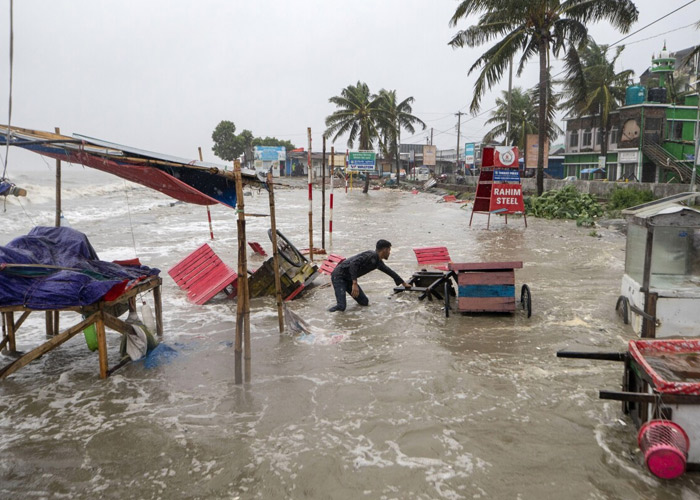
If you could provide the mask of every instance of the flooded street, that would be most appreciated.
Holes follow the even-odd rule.
[[[673,481],[660,481],[645,469],[632,422],[621,414],[620,403],[598,400],[598,389],[619,390],[623,367],[620,363],[555,358],[557,350],[623,351],[634,333],[614,313],[624,262],[624,235],[614,230],[576,227],[573,221],[522,220],[493,217],[486,231],[486,216],[477,214],[469,227],[470,210],[455,203],[438,203],[436,194],[392,190],[335,192],[332,246],[326,233],[326,249],[346,257],[373,247],[381,237],[394,244],[388,264],[406,280],[419,269],[412,247],[447,246],[454,262],[524,261],[515,274],[517,291],[524,282],[532,291],[533,315],[445,315],[441,301],[419,301],[415,293],[392,295],[393,281],[378,270],[358,280],[371,302],[365,309],[349,300],[346,313],[327,313],[335,298],[327,278],[287,307],[309,323],[313,334],[297,338],[279,334],[274,297],[251,300],[252,378],[250,384],[234,384],[235,303],[220,296],[205,306],[189,304],[166,271],[209,238],[205,207],[178,203],[150,190],[98,175],[87,186],[81,167],[71,167],[79,174],[66,179],[63,206],[68,222],[87,235],[102,260],[139,257],[145,265],[160,268],[163,280],[164,342],[178,352],[176,359],[152,368],[133,362],[106,380],[99,380],[97,354],[89,351],[81,334],[0,382],[0,498],[401,499],[700,499],[700,475],[691,473]],[[26,180],[30,195],[20,206],[12,199],[2,217],[1,246],[35,226],[53,224],[53,188],[49,177],[44,184]],[[308,247],[308,192],[279,186],[276,190],[277,228],[300,248]],[[216,240],[209,244],[230,267],[236,267],[235,211],[218,206],[211,208]],[[33,314],[18,332],[18,349],[27,351],[44,340],[44,315]],[[268,217],[247,218],[248,241],[258,241],[271,254]],[[247,213],[269,213],[267,192],[254,189],[245,199]],[[314,191],[315,246],[320,247],[321,194]],[[107,331],[111,365],[117,361],[120,335]],[[264,259],[251,255],[249,265],[256,269]],[[61,324],[71,324],[67,313]]]

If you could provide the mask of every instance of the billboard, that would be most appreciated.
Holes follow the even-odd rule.
[[[357,152],[349,152],[348,157],[348,171],[371,171],[375,170],[376,160],[376,153],[372,151],[361,151]]]
[[[286,160],[286,148],[283,146],[254,146],[254,160],[268,161],[273,162]]]
[[[437,146],[431,145],[423,145],[423,165],[428,166],[436,166],[436,160]]]
[[[528,134],[526,137],[526,143],[525,166],[527,168],[537,168],[539,146],[538,141],[540,137],[536,134]],[[548,140],[545,141],[544,160],[544,169],[548,168],[549,142]]]
[[[465,154],[465,163],[470,165],[474,165],[475,163],[475,144],[473,143],[466,143],[464,148]]]

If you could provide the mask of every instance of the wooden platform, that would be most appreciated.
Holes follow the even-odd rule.
[[[162,319],[161,278],[153,276],[138,284],[113,301],[103,301],[84,307],[77,306],[59,309],[45,310],[32,309],[21,306],[0,307],[6,328],[0,341],[0,350],[6,350],[11,354],[18,355],[17,346],[17,333],[29,314],[37,312],[46,314],[46,334],[49,340],[14,360],[0,369],[0,380],[4,379],[24,366],[67,341],[91,325],[96,325],[100,378],[106,378],[109,373],[106,340],[106,327],[125,335],[132,330],[132,326],[108,312],[115,306],[130,304],[131,308],[138,294],[152,291],[154,297],[157,335],[162,336],[163,332]],[[59,312],[70,311],[82,314],[86,318],[58,333]],[[15,322],[15,313],[21,313],[20,317]]]

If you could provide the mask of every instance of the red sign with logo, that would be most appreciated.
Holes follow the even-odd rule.
[[[518,168],[519,164],[519,153],[517,147],[510,147],[496,146],[494,154],[494,161],[493,165],[496,167],[509,168]]]
[[[510,213],[524,212],[524,205],[522,193],[522,185],[518,184],[492,184],[489,212]]]

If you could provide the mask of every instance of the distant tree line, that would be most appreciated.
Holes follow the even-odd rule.
[[[288,151],[292,150],[297,148],[290,141],[282,140],[272,137],[254,137],[252,131],[245,129],[236,135],[236,126],[232,121],[224,120],[217,125],[212,134],[212,139],[214,143],[212,150],[216,156],[226,161],[232,161],[239,158],[240,156],[245,155],[247,160],[251,160],[254,146],[277,146],[284,147]]]

